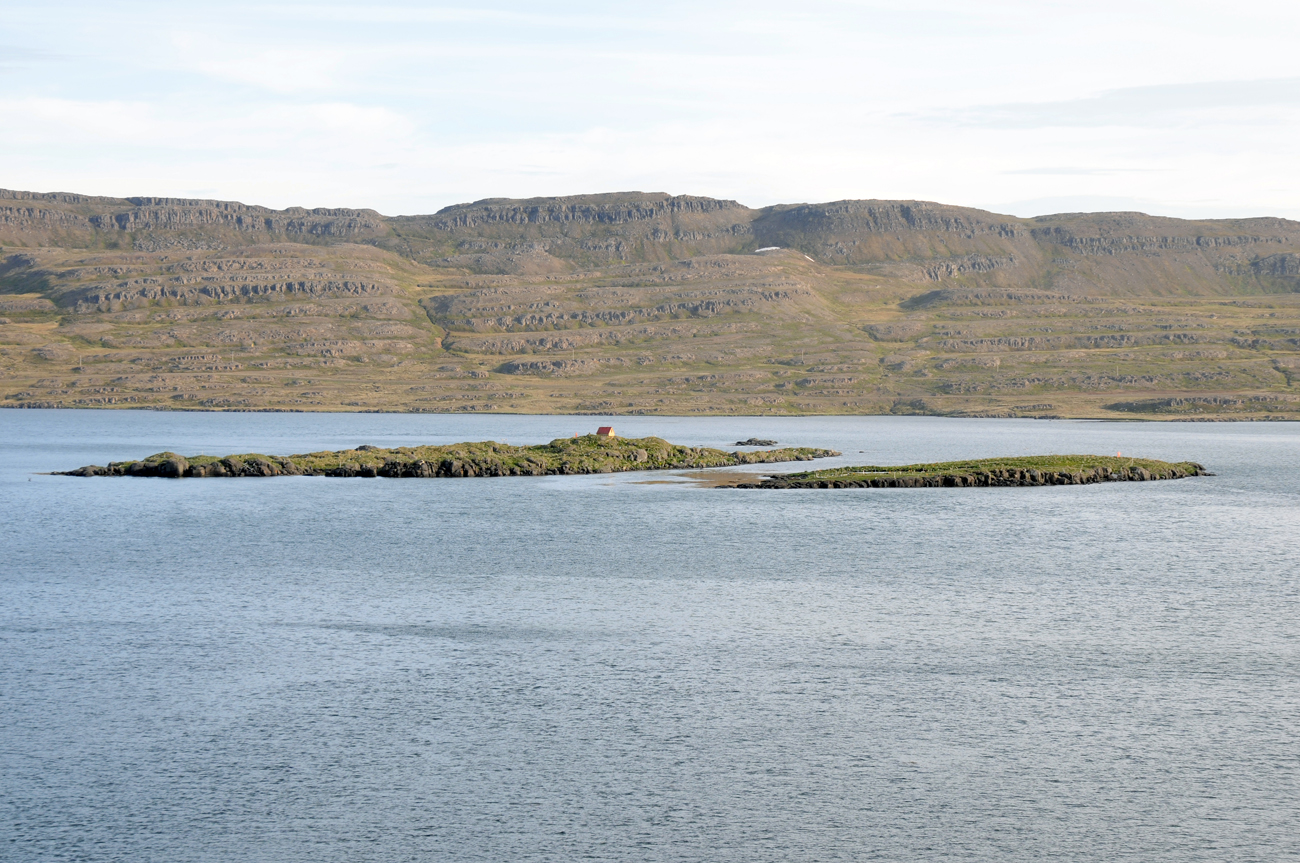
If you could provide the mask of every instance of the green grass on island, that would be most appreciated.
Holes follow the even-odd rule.
[[[1057,485],[1076,485],[1116,481],[1145,481],[1207,475],[1205,467],[1195,462],[1170,462],[1148,459],[1087,455],[1046,455],[1038,456],[1009,457],[895,466],[864,465],[794,473],[768,477],[761,483],[739,484],[738,488],[889,488]]]
[[[384,477],[453,477],[587,474],[645,470],[705,468],[808,460],[840,454],[817,448],[784,448],[755,451],[736,451],[675,445],[659,438],[604,438],[591,434],[572,438],[560,438],[543,445],[517,446],[491,441],[386,449],[367,445],[343,451],[323,451],[287,456],[248,454],[219,457],[203,455],[185,457],[171,452],[158,453],[141,460],[110,463],[107,467],[88,466],[64,473],[79,476],[219,477],[298,475]]]

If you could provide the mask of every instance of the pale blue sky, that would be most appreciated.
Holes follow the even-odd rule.
[[[934,199],[1026,215],[1065,210],[1136,209],[1179,216],[1300,215],[1300,3],[1125,2],[805,0],[800,4],[764,2],[346,3],[0,2],[0,187],[47,191],[213,197],[276,206],[365,206],[389,213],[430,212],[451,203],[476,199],[639,189],[734,198],[750,205],[873,197]]]

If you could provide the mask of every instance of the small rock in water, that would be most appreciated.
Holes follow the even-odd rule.
[[[742,441],[738,441],[734,444],[737,446],[774,446],[779,445],[777,441],[773,440],[754,438],[750,438]]]

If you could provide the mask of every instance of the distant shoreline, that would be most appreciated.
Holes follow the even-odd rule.
[[[454,417],[477,416],[504,416],[587,417],[687,419],[694,418],[780,419],[854,417],[871,418],[924,418],[978,420],[1001,420],[1014,419],[1048,421],[1077,421],[1119,423],[1253,423],[1300,422],[1300,416],[1189,416],[1183,415],[1149,416],[1041,415],[917,413],[709,413],[695,412],[687,414],[665,413],[496,411],[477,410],[455,411],[372,409],[343,410],[271,407],[237,408],[190,408],[161,405],[116,405],[96,406],[45,404],[0,404],[0,409],[15,411],[129,411],[203,415],[271,413],[325,415],[421,415]]]

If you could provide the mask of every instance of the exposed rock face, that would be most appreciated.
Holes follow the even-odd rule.
[[[456,205],[445,208],[432,217],[408,217],[407,224],[419,219],[430,220],[433,228],[446,231],[502,223],[513,225],[574,224],[621,224],[656,221],[672,216],[710,214],[725,211],[749,211],[737,202],[690,196],[669,196],[661,194],[614,194],[559,198],[540,198],[527,200],[487,199],[470,204]]]
[[[448,207],[432,215],[387,218],[369,210],[333,208],[275,210],[224,201],[137,197],[123,199],[0,190],[0,245],[90,247],[109,244],[145,251],[236,248],[253,242],[371,243],[429,265],[492,273],[536,275],[633,262],[657,262],[715,254],[737,254],[773,246],[796,249],[825,264],[865,267],[891,278],[1023,290],[1044,285],[1063,295],[1131,295],[1146,291],[1212,294],[1242,290],[1300,291],[1300,223],[1274,218],[1190,222],[1135,213],[1067,214],[1025,219],[922,201],[854,200],[750,209],[734,201],[641,192],[519,200],[489,199]]]
[[[119,241],[122,235],[143,251],[173,246],[208,248],[221,239],[241,244],[251,238],[293,238],[350,239],[373,236],[385,230],[384,218],[372,210],[291,208],[280,210],[225,201],[145,197],[113,198],[56,193],[40,193],[0,190],[0,242],[23,245],[77,242],[88,245]]]
[[[190,201],[179,199],[130,198],[133,209],[118,213],[90,216],[87,221],[98,230],[140,231],[179,230],[217,227],[246,232],[262,232],[287,236],[350,237],[377,232],[383,228],[383,218],[372,211],[324,208],[311,209],[295,208],[279,211],[222,201]]]
[[[1268,412],[1289,412],[1300,408],[1300,396],[1261,396],[1245,397],[1223,396],[1184,396],[1177,397],[1113,403],[1107,408],[1127,413],[1185,416],[1220,415],[1229,418],[1234,414]]]
[[[189,305],[258,300],[314,299],[326,297],[375,297],[399,293],[390,267],[369,259],[381,254],[365,246],[349,257],[304,255],[308,247],[283,245],[253,248],[240,255],[220,254],[189,255],[179,260],[168,254],[118,254],[92,251],[70,266],[50,266],[35,254],[13,254],[0,258],[0,277],[15,282],[18,288],[29,284],[56,298],[60,305],[80,312],[117,310],[167,301]]]
[[[232,456],[217,460],[209,460],[199,463],[192,463],[184,457],[171,452],[163,452],[140,461],[112,463],[107,467],[87,466],[64,474],[75,476],[126,476],[171,478],[194,477],[264,477],[284,475],[298,475],[303,472],[289,459],[271,458],[256,456],[246,457]]]
[[[381,243],[386,247],[407,249],[410,255],[428,263],[467,267],[482,272],[541,272],[579,265],[603,265],[633,261],[661,261],[744,248],[750,239],[754,211],[735,202],[701,197],[632,192],[597,195],[519,200],[491,199],[448,207],[430,216],[400,217],[391,221],[394,237]]]
[[[665,339],[691,338],[693,332],[739,332],[754,315],[795,321],[817,313],[824,305],[808,285],[781,266],[781,261],[753,256],[705,256],[671,263],[608,268],[600,280],[575,291],[545,285],[476,287],[486,280],[464,280],[473,289],[448,293],[422,301],[431,322],[450,334],[442,343],[453,350],[485,354],[551,354],[540,358],[518,358],[493,366],[501,374],[564,377],[588,374],[610,368],[630,368],[662,360],[648,355],[594,357],[569,354],[584,347],[648,344]]]
[[[1028,219],[917,201],[845,201],[751,209],[730,200],[638,193],[464,203],[428,216],[387,218],[365,210],[272,210],[227,202],[0,191],[0,406],[682,414],[939,413],[966,416],[1141,416],[1154,419],[1296,418],[1300,367],[1300,223],[1279,219],[1184,221],[1126,213],[1057,215]]]
[[[1295,278],[1300,276],[1300,254],[1288,253],[1272,255],[1252,262],[1251,269],[1257,274],[1275,277]]]
[[[139,279],[112,285],[92,285],[77,294],[77,310],[83,311],[89,308],[109,309],[151,301],[176,300],[184,302],[213,301],[267,297],[287,298],[295,295],[306,298],[330,296],[376,296],[391,292],[379,283],[341,279],[307,279],[284,281],[266,281],[240,280],[233,284],[229,281],[197,285],[171,284],[155,279]]]
[[[0,312],[52,312],[56,310],[55,304],[49,300],[44,298],[20,297],[8,297],[0,295]]]
[[[759,245],[797,248],[819,260],[834,264],[915,263],[914,279],[935,281],[960,274],[991,271],[1016,266],[1018,259],[1038,259],[1043,256],[1021,220],[976,210],[915,201],[908,202],[867,200],[769,207],[754,220],[754,234]]]
[[[522,374],[531,375],[562,377],[587,374],[597,370],[602,366],[607,364],[598,359],[540,359],[536,360],[516,360],[502,364],[497,370],[506,374],[518,375]]]

